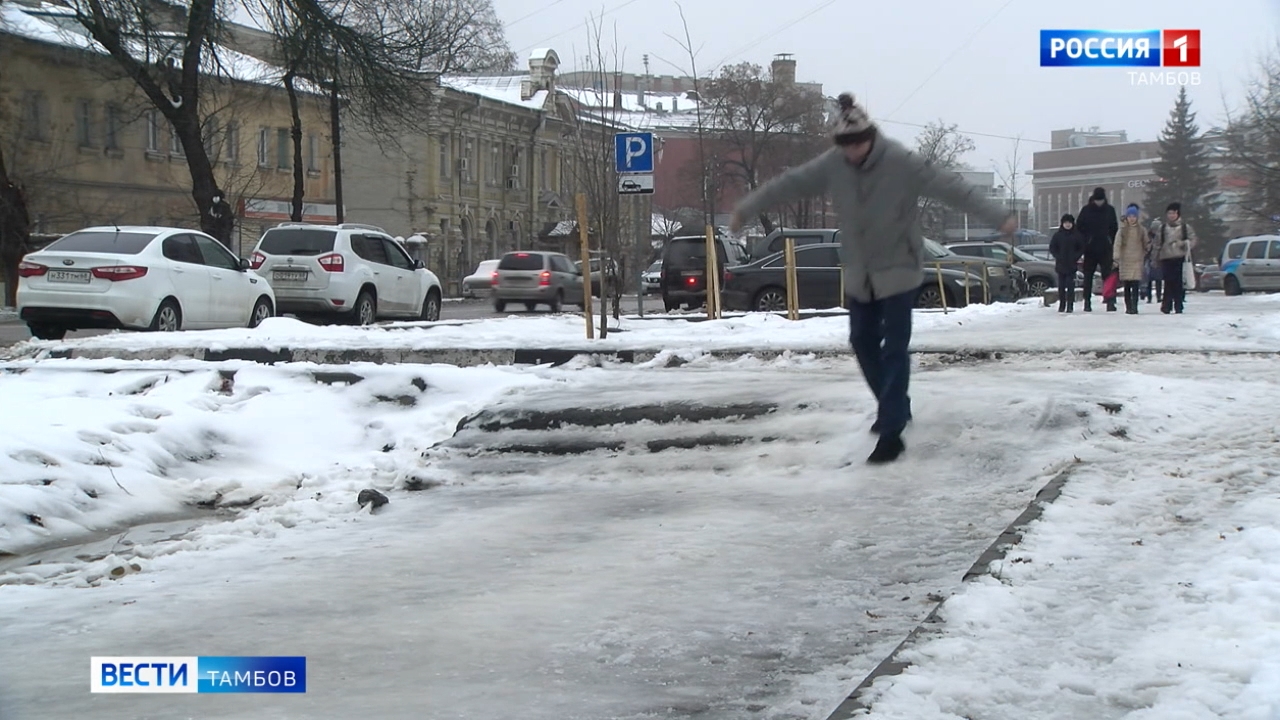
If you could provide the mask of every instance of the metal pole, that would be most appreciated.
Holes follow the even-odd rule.
[[[587,222],[587,210],[585,194],[579,192],[575,198],[579,234],[580,238],[580,250],[583,278],[583,303],[582,307],[586,326],[586,339],[594,339],[594,334],[590,277],[590,263]]]

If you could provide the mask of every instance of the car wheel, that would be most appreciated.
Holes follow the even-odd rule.
[[[423,303],[421,317],[422,321],[434,322],[440,320],[441,306],[441,299],[439,294],[435,289],[431,289],[428,293]]]
[[[1052,284],[1047,278],[1034,278],[1028,282],[1028,290],[1031,296],[1038,297],[1042,297],[1044,293],[1052,288]]]
[[[945,297],[938,288],[930,286],[926,286],[921,289],[917,299],[916,307],[926,309],[938,309],[944,307]]]
[[[259,298],[254,305],[248,325],[249,328],[257,328],[264,320],[273,316],[273,307],[270,299],[264,296]]]
[[[28,325],[31,335],[35,338],[41,340],[63,340],[68,332],[68,328],[50,325]]]
[[[175,299],[168,298],[161,303],[152,319],[148,329],[157,332],[174,332],[181,329],[182,317],[180,308]]]
[[[537,303],[533,302],[525,302],[524,304],[526,311],[531,312],[535,311],[536,307],[537,307]]]
[[[781,288],[771,287],[762,290],[758,293],[753,304],[754,309],[760,312],[781,312],[787,310],[787,300],[785,291]]]
[[[353,320],[357,325],[364,326],[368,326],[374,324],[377,318],[377,307],[376,300],[372,294],[367,290],[362,290],[358,296],[353,311]]]
[[[563,290],[558,290],[550,305],[550,313],[560,313],[562,309],[564,295]]]
[[[1242,294],[1242,289],[1238,280],[1234,275],[1226,275],[1223,280],[1223,284],[1224,294],[1230,296],[1237,296]]]

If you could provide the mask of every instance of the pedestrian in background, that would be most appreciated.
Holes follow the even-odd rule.
[[[1145,297],[1148,304],[1154,301],[1161,301],[1163,294],[1163,281],[1158,260],[1155,257],[1153,245],[1153,236],[1150,230],[1147,231],[1147,240],[1148,252],[1145,259],[1146,265],[1145,284]]]
[[[1126,208],[1115,242],[1115,254],[1118,265],[1119,280],[1123,285],[1124,302],[1126,314],[1138,314],[1139,295],[1149,249],[1146,230],[1140,225],[1140,207],[1136,204],[1129,204]]]
[[[1075,227],[1075,218],[1070,214],[1064,214],[1060,220],[1059,229],[1052,237],[1049,246],[1049,251],[1055,262],[1055,271],[1058,279],[1059,313],[1074,313],[1075,281],[1078,264],[1083,254],[1085,242],[1083,237]]]
[[[874,464],[893,462],[906,450],[900,436],[911,417],[909,383],[912,312],[923,281],[923,235],[918,223],[918,199],[927,196],[979,217],[1009,236],[1017,229],[1017,217],[987,198],[978,186],[967,182],[958,174],[933,165],[898,142],[883,135],[850,93],[841,93],[832,135],[835,146],[816,158],[777,177],[744,198],[731,214],[730,231],[737,234],[748,219],[768,208],[822,195],[830,198],[837,212],[850,332],[850,342],[865,379],[878,402],[878,418],[872,429],[880,437],[867,462]]]
[[[1186,288],[1185,278],[1186,266],[1190,261],[1191,253],[1199,241],[1193,228],[1181,218],[1181,203],[1172,201],[1167,207],[1165,218],[1155,220],[1152,225],[1153,253],[1159,262],[1164,284],[1161,312],[1167,315],[1171,312],[1183,314]]]
[[[1114,207],[1107,202],[1105,188],[1098,187],[1093,190],[1089,201],[1076,216],[1076,226],[1085,239],[1086,245],[1083,257],[1084,289],[1084,312],[1092,312],[1092,296],[1094,273],[1098,272],[1104,283],[1112,272],[1114,239],[1118,229],[1118,221]],[[1115,299],[1113,295],[1106,303],[1107,311],[1116,311]]]

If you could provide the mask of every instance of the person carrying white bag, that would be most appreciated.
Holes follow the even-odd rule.
[[[1152,222],[1153,254],[1159,262],[1164,283],[1161,312],[1165,314],[1173,313],[1183,314],[1186,289],[1195,285],[1195,270],[1191,261],[1192,253],[1198,242],[1198,238],[1193,228],[1181,219],[1181,203],[1173,202],[1167,206],[1165,218]]]

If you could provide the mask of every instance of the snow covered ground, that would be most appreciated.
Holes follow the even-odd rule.
[[[258,328],[160,334],[117,333],[61,342],[31,341],[14,346],[6,355],[26,355],[58,348],[119,350],[205,348],[216,350],[250,347],[305,349],[391,349],[418,350],[459,348],[494,349],[518,348],[597,349],[605,350],[679,348],[686,351],[737,349],[780,350],[842,350],[847,344],[847,318],[840,316],[791,322],[780,316],[753,314],[697,323],[685,319],[627,318],[609,323],[620,330],[603,339],[587,340],[582,316],[564,314],[446,322],[427,325],[407,323],[372,328],[313,326],[288,318],[273,318]],[[1143,304],[1140,316],[1101,312],[1061,315],[1030,300],[1015,304],[976,305],[956,312],[917,311],[914,347],[920,350],[1086,351],[1139,350],[1227,350],[1280,351],[1280,294],[1227,297],[1219,294],[1191,295],[1184,316],[1163,316],[1156,305]]]
[[[755,718],[823,720],[943,597],[943,627],[904,650],[911,667],[872,686],[872,718],[1009,719],[1280,718],[1279,438],[1280,377],[1271,357],[1187,353],[1083,357],[1067,353],[959,363],[922,356],[912,385],[916,416],[904,461],[884,470],[844,464],[869,452],[871,402],[850,358],[718,361],[704,356],[682,367],[574,363],[558,368],[278,365],[49,360],[0,375],[0,394],[19,410],[0,417],[0,552],[0,654],[0,718],[616,718]],[[1176,325],[1225,351],[1266,348],[1271,298],[1195,298],[1196,316],[1062,316],[1033,307],[985,308],[947,320],[957,336],[973,325],[1031,344],[1129,331],[1131,348],[1177,340]],[[311,679],[305,696],[100,696],[87,692],[90,655],[307,655]],[[1072,468],[1063,493],[989,577],[962,584],[964,572],[1055,472]],[[357,509],[356,493],[372,486],[392,499],[377,515]],[[736,410],[700,419],[656,412],[681,403]],[[775,340],[795,323],[736,335],[744,345]],[[581,407],[616,408],[616,421],[599,425]],[[347,385],[317,372],[353,372],[365,379]],[[1212,336],[1209,309],[1228,330]]]

